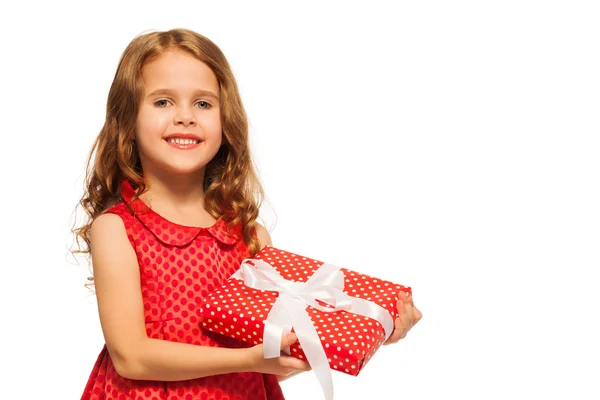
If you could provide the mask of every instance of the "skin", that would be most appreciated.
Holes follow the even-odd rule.
[[[216,222],[204,208],[202,183],[206,164],[214,157],[223,141],[218,98],[220,94],[218,82],[214,74],[205,64],[180,51],[169,51],[143,68],[142,75],[145,85],[136,124],[135,143],[138,149],[145,177],[149,183],[149,190],[141,198],[164,217],[176,223],[191,226],[209,226]],[[143,380],[178,381],[225,373],[250,371],[277,375],[280,380],[311,369],[307,362],[283,354],[278,358],[264,359],[262,345],[244,349],[215,348],[148,338],[145,329],[143,306],[137,257],[128,239],[122,220],[115,214],[102,214],[91,224],[91,251],[100,320],[107,347],[118,373],[126,378]],[[396,321],[394,333],[387,342],[394,343],[403,338],[422,316],[410,299],[402,299],[398,304],[400,316]],[[204,139],[199,148],[184,151],[172,148],[163,138],[175,132],[191,132]],[[268,230],[256,223],[257,234],[262,247],[272,244]],[[281,349],[295,342],[296,338],[285,336],[281,344]],[[169,93],[151,94],[158,89],[170,89]]]
[[[398,315],[394,322],[394,330],[384,344],[385,345],[393,344],[406,337],[407,333],[422,319],[422,313],[414,305],[412,296],[407,296],[402,290],[399,294],[399,299],[397,303]]]
[[[202,184],[206,165],[216,154],[223,141],[219,103],[220,90],[217,78],[208,66],[182,51],[168,51],[156,60],[144,66],[142,73],[144,88],[136,124],[135,142],[139,152],[145,179],[149,182],[150,189],[141,197],[158,212],[174,222],[179,223],[185,219],[184,225],[211,226],[216,221],[204,209],[203,200],[204,196]],[[189,150],[181,150],[171,147],[164,138],[175,133],[192,133],[203,139],[199,147]],[[154,93],[167,88],[167,93]]]

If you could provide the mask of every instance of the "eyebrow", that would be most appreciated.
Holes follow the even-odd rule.
[[[219,100],[219,96],[218,96],[211,91],[208,90],[198,89],[193,92],[193,95],[201,95],[214,98],[215,100]],[[175,91],[172,89],[157,89],[152,92],[145,97],[149,97],[157,95],[172,95]]]

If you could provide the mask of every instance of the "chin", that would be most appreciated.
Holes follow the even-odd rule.
[[[164,165],[161,169],[170,174],[181,176],[184,175],[198,174],[205,168],[205,164],[183,165],[175,165],[171,164],[169,165]]]
[[[201,167],[189,168],[171,168],[167,170],[169,173],[180,176],[187,175],[191,175],[200,173],[204,168],[204,166],[199,166]]]

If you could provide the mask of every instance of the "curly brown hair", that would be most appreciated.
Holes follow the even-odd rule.
[[[264,196],[263,189],[255,172],[249,148],[248,121],[233,73],[224,54],[211,40],[193,31],[185,29],[146,33],[134,38],[124,51],[119,62],[108,96],[105,122],[91,149],[87,162],[84,193],[78,204],[85,210],[87,217],[84,225],[73,229],[78,249],[71,252],[85,254],[89,257],[91,246],[89,234],[92,222],[102,213],[121,200],[119,189],[124,178],[130,180],[137,189],[135,199],[148,190],[143,178],[139,155],[133,141],[137,116],[143,91],[142,68],[169,50],[181,50],[206,64],[216,76],[220,87],[220,105],[223,134],[223,144],[213,159],[207,164],[203,183],[205,194],[204,204],[207,211],[215,218],[223,218],[230,228],[241,222],[243,239],[253,257],[259,250],[260,244],[255,234],[255,225]]]

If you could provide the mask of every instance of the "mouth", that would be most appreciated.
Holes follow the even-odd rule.
[[[198,143],[202,142],[198,139],[188,138],[184,138],[170,137],[172,138],[167,138],[165,139],[169,144],[182,145],[184,146],[200,144]]]
[[[181,150],[189,150],[194,149],[200,146],[203,141],[196,137],[185,137],[185,138],[174,136],[164,138],[168,145],[174,148]]]

